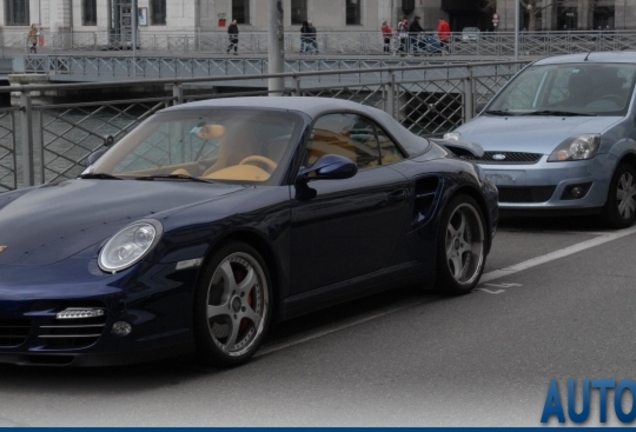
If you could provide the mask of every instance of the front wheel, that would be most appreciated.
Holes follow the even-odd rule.
[[[483,271],[485,263],[485,228],[484,219],[480,207],[472,197],[465,195],[458,195],[450,200],[444,211],[441,221],[437,242],[437,274],[436,289],[444,294],[459,295],[468,293],[476,286]]]
[[[195,294],[194,317],[194,329],[198,358],[207,365],[227,367],[240,365],[248,361],[255,353],[261,344],[269,325],[272,306],[271,284],[268,269],[260,254],[251,246],[242,242],[231,242],[217,250],[204,270]]]
[[[602,213],[602,217],[604,224],[612,228],[624,228],[632,225],[636,219],[636,172],[630,164],[622,163],[617,168],[611,180],[606,203]]]

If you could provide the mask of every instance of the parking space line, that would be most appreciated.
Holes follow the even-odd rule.
[[[603,234],[599,236],[547,254],[537,257],[528,260],[502,269],[492,271],[481,276],[480,284],[504,277],[558,259],[619,239],[636,233],[636,226],[622,230]]]

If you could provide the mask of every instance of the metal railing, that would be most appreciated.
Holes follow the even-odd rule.
[[[12,92],[15,106],[0,109],[0,189],[9,190],[24,186],[47,183],[75,177],[83,170],[86,158],[104,143],[104,137],[111,135],[116,141],[150,115],[162,108],[201,99],[245,95],[267,95],[266,80],[273,75],[246,75],[215,78],[144,80],[122,82],[19,86],[8,88],[0,88],[0,92]],[[494,63],[448,65],[282,74],[286,83],[284,96],[299,95],[347,99],[384,110],[413,132],[423,136],[439,136],[473,117],[475,104],[487,100],[523,66],[525,62],[492,62]],[[36,103],[43,93],[51,90],[87,93],[129,89],[145,88],[148,93],[121,99],[76,103]],[[225,81],[263,81],[263,86],[255,90],[220,94],[218,89]],[[157,88],[166,88],[166,93],[157,94]]]
[[[519,39],[519,54],[524,55],[543,56],[579,52],[636,50],[636,32],[620,31],[546,31],[542,32],[521,32]],[[138,55],[225,55],[229,46],[228,35],[222,32],[184,32],[180,33],[156,32],[139,32],[137,40]],[[50,54],[57,53],[75,53],[100,52],[105,55],[115,52],[131,52],[132,44],[129,35],[110,34],[106,32],[82,32],[48,33],[45,29],[41,42],[37,47],[38,53]],[[386,55],[382,35],[378,32],[323,32],[316,35],[317,54],[330,56],[335,55]],[[452,55],[510,56],[515,54],[515,32],[484,32],[468,35],[456,32],[449,37],[445,51]],[[266,55],[268,46],[267,32],[243,32],[239,35],[238,50],[239,55]],[[0,54],[5,55],[29,52],[28,35],[24,32],[18,32],[5,28],[0,35]],[[302,42],[299,32],[286,32],[284,45],[286,54],[301,54]],[[425,33],[431,42],[421,52],[409,54],[442,55],[435,32]],[[398,54],[399,40],[393,35],[389,55]]]

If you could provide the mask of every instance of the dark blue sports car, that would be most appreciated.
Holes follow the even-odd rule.
[[[434,285],[445,294],[466,294],[478,283],[497,223],[497,193],[479,167],[458,157],[469,153],[479,156],[480,148],[456,141],[437,143],[413,135],[384,112],[351,102],[320,98],[231,98],[186,104],[160,111],[112,146],[89,157],[89,166],[79,178],[0,194],[0,362],[35,365],[105,365],[142,361],[195,352],[206,365],[231,366],[246,362],[260,346],[271,322],[285,319],[401,284]]]

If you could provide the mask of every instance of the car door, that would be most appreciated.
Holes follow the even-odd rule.
[[[291,219],[292,259],[291,267],[292,295],[331,285],[377,271],[386,266],[409,220],[408,185],[405,177],[385,164],[399,161],[404,158],[397,146],[390,148],[386,143],[386,134],[381,132],[378,140],[378,127],[370,120],[358,115],[341,113],[325,115],[316,121],[306,147],[305,165],[309,166],[324,154],[337,154],[347,157],[358,165],[358,173],[350,179],[309,181],[308,186],[316,191],[315,198],[304,200],[292,197]]]

